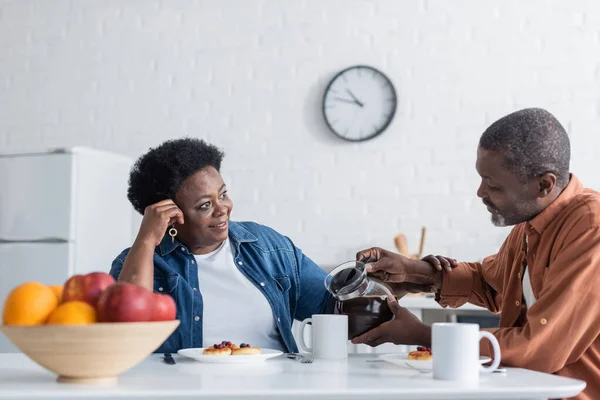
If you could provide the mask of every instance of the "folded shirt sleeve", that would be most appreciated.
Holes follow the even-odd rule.
[[[499,268],[496,264],[496,256],[489,256],[481,262],[461,262],[450,272],[443,272],[443,278],[442,289],[440,293],[436,294],[436,299],[442,307],[458,308],[468,302],[478,306],[483,307],[494,313],[501,312],[501,297],[493,286],[489,283],[492,279],[493,275],[486,272]]]

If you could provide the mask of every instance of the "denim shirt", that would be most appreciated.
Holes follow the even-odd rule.
[[[268,227],[252,222],[229,222],[229,237],[234,249],[234,261],[239,270],[264,294],[271,308],[283,346],[289,353],[298,351],[292,332],[293,319],[303,320],[312,314],[333,313],[334,298],[326,291],[324,284],[326,273],[296,247],[291,240]],[[165,234],[164,238],[154,251],[154,292],[172,295],[177,305],[177,317],[180,321],[179,327],[155,352],[174,352],[183,348],[195,348],[203,346],[203,300],[199,282],[198,269],[194,256],[185,245]],[[119,276],[129,249],[123,251],[113,262],[110,273],[116,280]],[[235,297],[237,293],[230,293]]]

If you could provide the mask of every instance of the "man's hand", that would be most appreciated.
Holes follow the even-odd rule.
[[[421,322],[416,316],[406,309],[400,306],[395,299],[388,297],[387,302],[395,318],[375,328],[364,334],[352,339],[352,343],[357,344],[366,344],[373,347],[390,342],[395,344],[431,346],[431,327]]]
[[[360,261],[367,260],[366,269],[368,273],[386,282],[397,283],[412,283],[426,286],[424,287],[434,286],[436,290],[440,290],[442,282],[442,268],[449,272],[456,264],[456,260],[440,256],[428,256],[421,260],[413,260],[392,252],[379,248],[371,248],[357,253],[356,259]]]
[[[439,271],[445,270],[445,271],[449,272],[458,265],[456,260],[452,258],[447,257],[438,255],[429,255],[422,258],[421,260],[428,263]]]

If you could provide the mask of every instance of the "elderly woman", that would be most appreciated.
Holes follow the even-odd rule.
[[[126,249],[114,260],[110,273],[120,281],[134,283],[156,292],[168,294],[175,299],[180,326],[156,352],[175,352],[181,348],[204,347],[227,340],[236,343],[249,343],[253,346],[296,352],[297,348],[292,332],[292,323],[319,313],[332,313],[334,302],[324,287],[325,273],[286,237],[268,227],[252,222],[236,222],[229,220],[233,205],[219,171],[224,154],[215,147],[201,140],[186,138],[166,142],[148,152],[137,161],[130,174],[128,197],[135,209],[143,215],[141,226],[132,247]]]

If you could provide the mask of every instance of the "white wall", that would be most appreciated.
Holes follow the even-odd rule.
[[[415,251],[421,225],[429,227],[426,252],[443,253],[463,259],[476,259],[495,252],[508,230],[493,227],[475,192],[479,180],[474,168],[477,139],[489,123],[519,107],[542,106],[557,115],[572,137],[572,170],[590,187],[600,190],[600,132],[600,3],[596,1],[504,1],[292,0],[136,1],[0,0],[0,150],[4,153],[76,145],[87,145],[136,157],[166,139],[189,135],[204,138],[224,148],[227,154],[223,171],[234,200],[234,218],[259,221],[286,233],[316,261],[328,266],[353,257],[356,250],[372,245],[393,248],[393,238],[399,231],[406,232]],[[337,71],[353,64],[371,64],[387,73],[398,89],[399,105],[394,122],[382,136],[366,143],[352,144],[338,140],[325,128],[320,111],[324,87]]]

